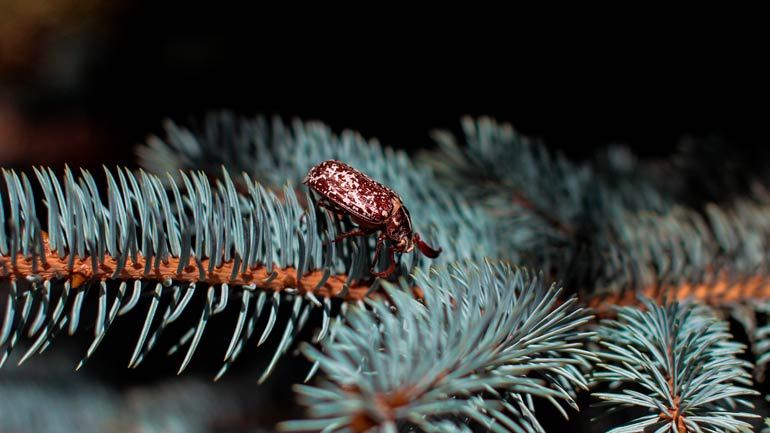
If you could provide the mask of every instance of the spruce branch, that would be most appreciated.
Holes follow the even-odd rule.
[[[596,382],[610,384],[609,392],[595,392],[594,396],[603,401],[602,405],[620,408],[636,407],[644,409],[649,413],[609,432],[616,433],[648,431],[681,433],[690,432],[741,432],[751,430],[751,424],[741,419],[759,416],[741,410],[754,408],[744,397],[758,394],[751,387],[750,363],[737,358],[746,347],[732,340],[726,323],[718,320],[712,311],[705,307],[686,303],[672,302],[660,306],[650,299],[640,299],[645,310],[628,307],[617,308],[617,320],[603,320],[598,330],[598,342],[604,349],[599,355],[602,360],[592,377]]]
[[[735,304],[730,311],[730,316],[738,322],[745,329],[751,349],[755,356],[755,365],[754,376],[758,382],[764,382],[766,378],[766,372],[768,363],[770,363],[770,303],[766,300],[754,300],[754,302]]]
[[[689,192],[678,183],[677,170],[696,176],[694,165],[695,152],[690,150],[669,161],[639,161],[627,149],[615,146],[598,153],[592,163],[577,164],[558,154],[552,154],[544,145],[517,134],[511,126],[485,117],[474,119],[467,117],[462,120],[464,142],[445,130],[433,132],[440,150],[423,154],[422,161],[435,167],[438,178],[471,203],[480,204],[495,222],[501,240],[513,261],[552,271],[573,287],[586,287],[591,306],[635,303],[637,296],[680,298],[693,297],[721,309],[754,298],[770,298],[767,280],[770,261],[766,253],[770,236],[770,195],[762,184],[753,182],[750,195],[719,203],[702,203],[698,209],[678,205]],[[733,190],[739,188],[725,178],[723,188]],[[681,160],[683,155],[690,157],[687,162]]]
[[[745,348],[733,341],[717,315],[729,313],[746,327],[760,366],[768,362],[767,284],[770,195],[755,183],[752,196],[689,209],[678,205],[689,191],[669,176],[678,165],[649,165],[616,148],[591,163],[575,163],[489,118],[463,119],[464,143],[444,131],[433,134],[441,148],[425,157],[423,165],[348,130],[336,136],[323,123],[242,118],[221,111],[188,129],[167,121],[165,138],[152,137],[136,150],[143,168],[166,175],[106,170],[104,190],[89,173],[66,170],[62,180],[43,167],[35,172],[39,188],[27,176],[4,170],[0,204],[0,367],[25,337],[30,342],[18,362],[46,349],[58,334],[77,332],[85,302],[95,302],[94,339],[78,368],[93,354],[117,317],[142,305],[148,308],[128,365],[135,368],[156,345],[165,329],[191,310],[194,296],[204,301],[196,323],[169,352],[186,351],[180,372],[191,362],[209,321],[232,305],[238,316],[218,379],[237,358],[252,336],[261,344],[271,337],[281,340],[260,382],[268,376],[317,309],[323,314],[313,344],[302,344],[302,351],[324,375],[316,385],[295,388],[310,418],[281,425],[288,430],[365,431],[376,426],[382,430],[542,432],[533,401],[546,399],[566,417],[578,391],[588,386],[584,375],[599,359],[583,346],[596,335],[585,330],[591,314],[544,279],[564,278],[571,289],[589,289],[582,306],[631,305],[645,309],[613,308],[616,320],[604,321],[598,330],[601,364],[593,380],[612,389],[594,394],[612,408],[640,407],[650,413],[611,431],[741,431],[749,426],[750,365],[736,358]],[[444,248],[437,267],[415,254],[403,254],[390,284],[368,275],[375,239],[358,237],[330,243],[352,223],[310,206],[314,198],[296,189],[310,167],[326,159],[340,159],[396,190],[410,210],[415,226],[433,244]],[[486,260],[487,256],[544,269],[547,277]],[[715,308],[665,301],[692,299]],[[280,309],[289,310],[289,319],[279,331]],[[42,189],[45,214],[32,192]]]
[[[290,303],[292,312],[272,361],[260,380],[264,380],[306,322],[311,310],[322,309],[323,321],[318,339],[323,338],[332,318],[332,297],[355,303],[376,290],[379,282],[367,275],[371,248],[366,238],[332,244],[338,226],[328,214],[305,210],[291,188],[285,188],[282,200],[244,175],[248,195],[239,194],[227,171],[213,186],[203,173],[180,174],[181,182],[170,181],[167,191],[158,176],[118,169],[117,176],[105,169],[107,189],[104,200],[92,175],[84,170],[78,180],[68,168],[61,181],[48,168],[34,170],[47,208],[46,214],[38,214],[31,180],[24,174],[4,170],[5,192],[0,209],[0,296],[3,314],[0,323],[0,366],[4,364],[24,334],[33,341],[18,362],[46,349],[53,338],[66,329],[71,336],[79,328],[81,310],[88,294],[96,295],[97,313],[94,322],[94,339],[79,367],[94,353],[114,319],[138,306],[141,296],[150,294],[151,300],[129,366],[138,367],[166,327],[184,313],[194,296],[206,295],[198,324],[185,334],[179,346],[189,345],[180,372],[188,365],[204,333],[207,322],[234,301],[240,303],[240,311],[219,378],[244,347],[261,315],[270,315],[258,343],[262,344],[272,333],[282,299]]]
[[[421,303],[409,293],[389,284],[384,287],[392,304],[368,301],[371,311],[359,309],[346,315],[346,324],[337,328],[335,337],[323,343],[323,351],[304,343],[302,350],[309,359],[318,363],[325,376],[318,386],[295,386],[301,402],[309,411],[309,420],[284,422],[281,427],[288,430],[366,431],[375,426],[382,431],[396,431],[397,427],[410,426],[423,431],[458,431],[477,425],[495,432],[528,432],[543,431],[534,413],[532,398],[542,398],[550,402],[567,418],[566,405],[578,410],[574,399],[576,390],[587,388],[581,369],[588,368],[593,357],[582,346],[592,333],[579,330],[592,318],[585,309],[576,307],[576,297],[560,302],[560,290],[553,286],[547,287],[541,277],[530,275],[527,271],[511,269],[508,265],[484,263],[433,269],[429,275],[418,269],[414,278],[425,294]]]
[[[562,155],[548,150],[543,144],[519,135],[510,124],[497,122],[487,116],[476,119],[468,117],[462,119],[463,140],[446,131],[434,131],[433,136],[440,149],[422,155],[422,161],[434,167],[440,180],[449,185],[470,202],[481,205],[492,218],[508,258],[515,262],[541,269],[575,287],[591,286],[596,282],[594,277],[603,264],[602,252],[594,245],[597,237],[602,235],[608,221],[616,220],[630,210],[666,210],[669,199],[661,194],[648,179],[630,175],[620,167],[632,163],[619,157],[606,159],[607,173],[599,173],[594,165],[572,162]]]
[[[770,262],[767,253],[770,236],[770,207],[764,191],[756,185],[754,197],[734,200],[730,206],[707,205],[705,215],[691,209],[675,207],[665,214],[648,213],[628,214],[622,225],[614,224],[614,241],[605,243],[607,252],[596,290],[585,301],[600,315],[612,312],[612,305],[638,305],[638,297],[652,298],[661,303],[664,299],[693,300],[711,307],[723,317],[735,319],[745,330],[752,350],[757,357],[755,375],[758,381],[764,381],[764,369],[770,358],[766,355],[769,349],[767,320],[769,309],[767,301],[770,297]]]
[[[602,292],[619,293],[626,289],[635,289],[649,296],[668,288],[671,296],[675,292],[683,292],[682,296],[694,296],[704,302],[714,305],[726,305],[731,302],[738,302],[751,298],[769,298],[770,294],[768,283],[770,259],[766,253],[770,236],[770,203],[765,196],[755,195],[754,199],[738,199],[727,205],[707,204],[704,213],[676,206],[666,213],[626,213],[624,218],[614,221],[609,227],[614,236],[602,239],[602,245],[607,252],[605,265],[597,280]]]
[[[346,130],[339,134],[333,133],[328,126],[316,121],[306,122],[295,120],[288,125],[276,117],[270,120],[262,116],[250,118],[236,116],[228,111],[209,113],[201,124],[188,129],[166,120],[164,138],[153,136],[136,149],[139,164],[147,170],[157,173],[176,173],[180,170],[197,169],[215,175],[223,165],[231,172],[245,172],[262,184],[272,188],[279,187],[287,182],[298,186],[312,166],[329,159],[342,161],[359,170],[398,193],[409,210],[416,229],[429,245],[439,245],[444,251],[436,260],[421,260],[412,265],[427,271],[432,264],[448,264],[467,259],[481,260],[485,257],[501,257],[505,252],[500,244],[491,217],[439,182],[430,167],[414,163],[406,153],[382,146],[376,139],[367,140],[357,132]],[[405,260],[418,260],[413,254]]]

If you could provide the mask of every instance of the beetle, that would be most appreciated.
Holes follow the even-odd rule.
[[[349,215],[359,228],[337,236],[333,242],[352,236],[368,236],[378,231],[382,231],[377,240],[374,260],[370,268],[372,274],[379,277],[388,277],[395,269],[395,252],[411,252],[416,246],[421,253],[430,258],[436,258],[442,252],[441,248],[435,249],[431,247],[420,238],[419,234],[412,232],[411,218],[399,195],[389,188],[347,164],[334,160],[327,160],[311,168],[303,183],[322,196],[316,205]],[[384,272],[374,271],[384,240],[390,240],[390,264]]]

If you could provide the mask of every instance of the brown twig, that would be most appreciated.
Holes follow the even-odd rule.
[[[191,265],[184,268],[181,273],[177,273],[180,258],[170,257],[148,273],[144,273],[146,260],[138,253],[136,262],[129,261],[116,275],[116,279],[124,280],[137,279],[163,281],[169,279],[190,282],[203,282],[211,284],[227,283],[231,285],[255,285],[258,289],[270,291],[279,291],[289,288],[297,289],[300,294],[312,292],[315,296],[338,297],[348,301],[357,301],[363,299],[371,285],[353,281],[345,294],[341,295],[347,282],[347,276],[343,274],[329,276],[322,286],[316,289],[323,276],[323,270],[316,270],[308,272],[297,279],[297,269],[293,267],[280,268],[274,265],[272,271],[276,276],[269,280],[271,272],[263,265],[239,272],[232,280],[231,277],[234,264],[232,260],[207,273],[209,259],[200,259],[201,266]],[[71,268],[68,265],[68,257],[59,258],[45,239],[43,243],[45,258],[45,264],[38,258],[34,267],[32,261],[18,253],[15,267],[10,257],[6,256],[0,257],[1,278],[24,280],[31,275],[36,275],[43,279],[69,279],[73,287],[80,287],[85,281],[112,279],[118,264],[116,259],[108,256],[94,270],[90,257],[76,258]],[[188,263],[196,263],[193,257]],[[201,278],[201,270],[203,268],[204,278]]]
[[[660,304],[664,299],[670,301],[683,301],[687,299],[693,299],[704,304],[714,306],[722,306],[744,302],[754,299],[770,299],[770,277],[758,275],[740,279],[729,275],[725,272],[721,272],[715,279],[697,283],[683,282],[678,284],[660,285],[651,285],[638,290],[626,290],[621,292],[598,295],[588,299],[586,304],[600,314],[608,313],[611,306],[634,306],[639,304],[637,300],[641,296],[657,300]]]

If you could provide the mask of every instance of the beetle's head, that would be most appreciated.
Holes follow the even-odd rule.
[[[405,206],[400,205],[388,221],[386,228],[386,236],[394,242],[394,248],[400,252],[411,252],[415,246],[413,242],[411,220],[408,211]]]
[[[400,252],[410,253],[416,246],[422,254],[430,258],[436,258],[442,252],[441,248],[435,249],[424,242],[417,233],[412,234],[412,229],[411,220],[407,209],[402,204],[396,211],[390,219],[386,229],[387,236],[395,243],[394,249]]]

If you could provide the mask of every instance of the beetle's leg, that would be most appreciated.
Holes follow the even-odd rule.
[[[420,238],[419,234],[415,233],[414,237],[414,241],[417,245],[421,253],[427,257],[432,258],[436,258],[442,252],[442,248],[438,248],[438,250],[436,250],[431,247]]]
[[[395,257],[395,249],[392,245],[390,248],[390,264],[386,270],[382,272],[378,272],[374,271],[374,267],[375,267],[379,257],[382,246],[386,237],[384,233],[378,237],[375,253],[375,257],[373,262],[370,268],[370,272],[377,277],[384,278],[388,276],[394,272],[396,266]]]
[[[314,209],[316,212],[320,208],[324,209],[336,215],[339,213],[339,209],[330,202],[324,197],[322,197],[316,200],[315,199]]]
[[[373,232],[360,229],[355,229],[348,232],[339,235],[334,239],[330,242],[335,243],[339,241],[348,237],[357,236],[368,236]],[[328,242],[324,242],[323,245],[326,246]]]
[[[340,210],[340,208],[336,206],[325,198],[323,198],[315,202],[315,207],[316,212],[320,208],[325,209],[337,218],[342,218],[344,215],[344,211]]]
[[[315,210],[318,210],[318,208],[323,208],[331,210],[330,207],[331,206],[325,198],[322,198],[315,201]]]
[[[374,271],[374,267],[375,267],[378,261],[380,254],[381,248],[384,242],[386,236],[383,232],[378,238],[376,245],[375,253],[373,262],[372,263],[370,268],[370,272],[375,273]]]
[[[335,243],[345,238],[355,236],[366,236],[371,234],[367,232],[360,229],[354,229],[354,230],[344,233],[338,236],[334,239],[333,238],[332,242]]]
[[[375,272],[372,267],[370,270],[371,273],[377,277],[384,278],[388,276],[394,272],[396,267],[395,254],[395,247],[389,247],[390,255],[390,264],[386,270],[382,272]]]

